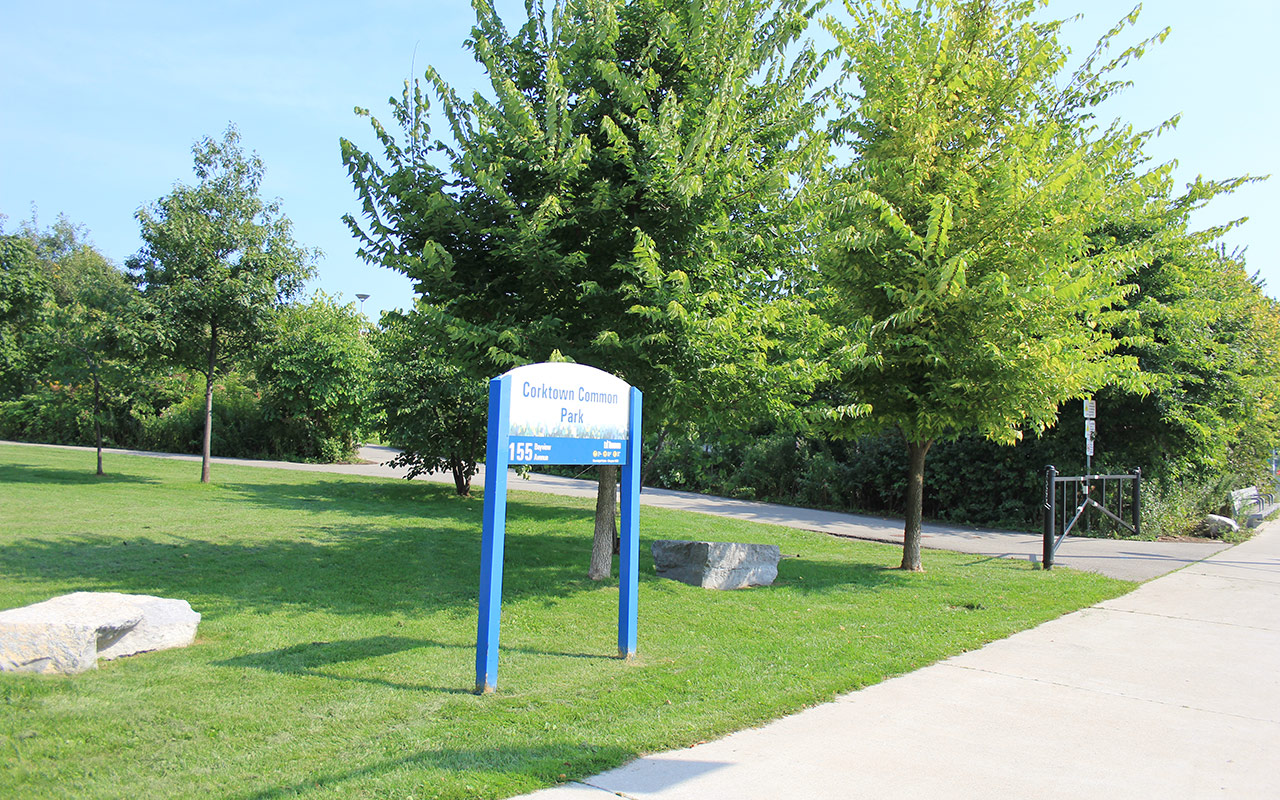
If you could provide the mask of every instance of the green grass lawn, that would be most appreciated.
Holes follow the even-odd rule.
[[[800,531],[649,508],[642,509],[638,659],[616,659],[617,583],[585,580],[593,518],[588,502],[513,491],[509,509],[498,693],[473,695],[482,502],[454,497],[447,486],[215,464],[213,485],[200,485],[197,464],[108,454],[105,478],[93,476],[93,453],[15,446],[0,447],[0,609],[23,605],[75,590],[120,591],[186,599],[203,616],[195,646],[117,660],[75,677],[0,674],[0,797],[454,798],[507,796],[592,774],[641,754],[687,745],[765,721],[969,649],[1127,590],[1132,584],[1070,570],[1038,571],[1026,562],[929,551],[924,575],[895,571],[901,549]],[[706,591],[655,577],[647,543],[659,537],[777,543],[787,557],[773,586],[733,592]]]

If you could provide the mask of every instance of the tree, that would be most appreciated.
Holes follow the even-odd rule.
[[[9,237],[0,246],[13,254],[22,254],[6,272],[6,289],[0,289],[0,295],[24,299],[19,303],[8,301],[9,317],[18,314],[20,336],[7,341],[18,348],[5,361],[17,369],[21,378],[8,383],[28,395],[39,382],[67,389],[63,396],[75,399],[84,383],[91,385],[89,417],[97,450],[97,474],[103,474],[102,453],[107,400],[121,401],[136,372],[135,366],[146,332],[136,312],[136,294],[127,276],[92,246],[85,229],[61,215],[49,229],[39,228],[34,211],[30,220],[22,222],[17,236]]]
[[[372,349],[362,329],[365,321],[352,303],[341,305],[320,292],[309,303],[288,305],[275,312],[254,361],[254,371],[261,387],[262,410],[277,452],[332,462],[351,457],[360,443],[356,440],[364,425],[369,390]]]
[[[107,392],[121,393],[134,378],[148,342],[154,341],[154,334],[141,315],[136,290],[126,274],[92,246],[84,229],[61,216],[50,230],[41,232],[33,226],[25,230],[42,261],[51,291],[52,304],[44,327],[44,372],[72,385],[87,381],[92,387],[92,420],[96,457],[96,474],[103,475],[103,419]]]
[[[1139,197],[1160,172],[1139,174],[1146,135],[1116,123],[1102,129],[1092,120],[1095,108],[1124,85],[1109,76],[1152,41],[1125,49],[1111,61],[1099,62],[1112,39],[1136,19],[1136,12],[1105,36],[1077,71],[1064,75],[1066,55],[1057,38],[1062,23],[1033,21],[1034,3],[1009,0],[936,0],[909,10],[896,1],[849,2],[850,23],[829,22],[857,91],[845,90],[833,131],[850,152],[849,164],[839,171],[832,218],[836,232],[823,266],[830,317],[857,331],[868,351],[834,388],[838,396],[871,404],[867,425],[830,412],[835,429],[850,432],[873,427],[897,429],[905,441],[909,459],[903,569],[919,570],[921,501],[926,457],[933,442],[970,432],[1008,443],[1053,424],[1060,404],[1114,382],[1141,392],[1133,357],[1114,353],[1117,343],[1107,331],[1128,288],[1124,281],[1144,253],[1140,244],[1122,245],[1097,232],[1103,220]]]
[[[32,328],[39,323],[50,307],[49,287],[38,265],[38,257],[30,242],[20,235],[0,235],[0,399],[10,399],[21,395],[31,384],[35,360],[31,358],[30,341]]]
[[[177,185],[171,193],[137,213],[144,247],[127,264],[140,280],[144,298],[154,307],[156,318],[167,327],[172,356],[181,364],[206,376],[201,482],[209,482],[214,379],[231,354],[250,349],[266,327],[272,311],[299,291],[318,253],[298,246],[292,238],[290,221],[281,213],[279,200],[264,203],[258,194],[265,169],[259,156],[242,152],[237,128],[229,125],[220,141],[205,137],[193,146],[194,170],[200,182],[194,186]]]
[[[812,384],[816,369],[793,343],[813,334],[806,300],[791,291],[794,266],[806,243],[797,189],[821,157],[822,138],[809,135],[820,104],[810,91],[823,64],[809,46],[793,47],[817,8],[806,0],[561,0],[548,13],[540,0],[527,1],[528,22],[512,36],[487,0],[473,0],[477,20],[468,44],[488,75],[492,95],[463,100],[433,68],[425,80],[441,106],[451,142],[431,138],[428,97],[415,79],[391,105],[404,143],[372,121],[384,151],[382,162],[344,139],[343,156],[361,201],[364,221],[346,217],[366,259],[403,272],[414,280],[422,301],[415,312],[447,335],[453,349],[484,378],[519,364],[561,358],[605,368],[645,391],[645,419],[658,430],[659,447],[669,430],[698,423],[719,427],[792,409]],[[609,573],[614,497],[609,473],[601,479],[591,577],[601,579]]]
[[[383,416],[383,428],[388,442],[402,451],[391,463],[409,468],[408,478],[443,470],[451,472],[458,496],[469,496],[471,481],[485,452],[487,428],[485,415],[488,397],[487,383],[450,353],[454,345],[438,328],[425,323],[423,315],[392,313],[384,315],[381,330],[375,334],[376,356],[373,372],[371,406]]]
[[[1167,185],[1151,198],[1143,212],[1110,222],[1105,231],[1114,239],[1146,241],[1152,256],[1139,266],[1132,280],[1136,291],[1125,300],[1126,313],[1111,333],[1123,343],[1119,351],[1136,357],[1151,393],[1139,396],[1112,388],[1098,398],[1114,421],[1109,427],[1112,446],[1143,467],[1145,474],[1179,481],[1189,478],[1213,483],[1223,478],[1253,482],[1280,434],[1275,381],[1280,369],[1280,323],[1276,302],[1264,294],[1256,278],[1248,275],[1242,254],[1225,252],[1217,241],[1234,223],[1201,231],[1189,230],[1189,215],[1216,197],[1252,180],[1246,177],[1222,181],[1197,180],[1181,196],[1173,196]]]

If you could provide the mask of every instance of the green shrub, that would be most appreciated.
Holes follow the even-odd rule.
[[[0,438],[21,441],[74,445],[93,445],[94,435],[91,402],[77,396],[82,392],[92,392],[91,388],[63,386],[56,384],[39,384],[35,391],[10,401],[0,402]]]
[[[320,293],[308,303],[281,308],[254,360],[254,369],[261,391],[260,403],[263,417],[267,420],[271,451],[275,456],[332,462],[350,459],[358,446],[361,429],[370,427],[365,415],[369,397],[372,349],[362,326],[366,323],[353,304],[343,305]]]
[[[262,457],[270,454],[264,421],[256,392],[239,373],[231,373],[217,380],[214,386],[212,439],[211,448],[214,455],[245,458]],[[147,449],[169,452],[195,454],[201,452],[205,409],[205,384],[203,375],[197,373],[191,377],[186,396],[143,423],[141,437],[143,446]]]
[[[740,456],[738,449],[726,443],[706,444],[697,435],[671,436],[655,454],[656,442],[651,436],[645,441],[645,458],[653,460],[649,465],[648,483],[657,487],[710,494],[727,494],[727,477],[730,472],[729,464],[735,462]]]

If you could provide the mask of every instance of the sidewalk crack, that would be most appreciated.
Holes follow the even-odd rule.
[[[1091,607],[1099,610],[1117,613],[1124,613],[1172,620],[1193,622],[1266,632],[1275,632],[1276,629],[1221,620],[1206,619],[1197,617],[1182,616],[1130,609],[1108,607],[1102,604]]]
[[[614,791],[594,784],[586,780],[583,780],[574,782],[621,798],[625,800],[639,800],[635,797],[621,792]]]

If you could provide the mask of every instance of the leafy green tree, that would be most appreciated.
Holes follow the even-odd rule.
[[[37,254],[30,242],[20,235],[0,235],[0,399],[12,399],[24,393],[32,385],[36,360],[30,357],[31,331],[44,317],[51,305],[48,284],[39,267]]]
[[[153,306],[157,319],[167,327],[171,352],[179,364],[204,373],[206,389],[201,482],[209,482],[213,391],[216,376],[232,354],[249,350],[267,328],[273,311],[300,290],[317,254],[298,245],[292,237],[290,220],[281,212],[279,201],[263,202],[259,193],[265,166],[256,154],[244,154],[236,128],[229,125],[220,142],[207,137],[193,145],[194,170],[199,181],[195,186],[178,185],[167,195],[138,213],[143,247],[127,264],[140,280],[144,298]]]
[[[320,292],[307,304],[289,304],[275,313],[255,358],[254,369],[261,391],[262,410],[276,450],[296,456],[333,461],[349,458],[358,448],[369,390],[372,349],[362,329],[365,321],[352,304],[342,305]]]
[[[383,316],[381,330],[375,334],[376,354],[373,372],[371,407],[382,415],[384,432],[388,442],[402,451],[391,463],[409,468],[408,478],[445,470],[451,472],[458,496],[469,496],[471,481],[485,452],[487,431],[486,418],[488,382],[478,377],[451,353],[454,345],[438,328],[425,322],[423,315],[390,313]]]
[[[22,223],[19,234],[29,261],[28,276],[40,287],[27,311],[20,359],[25,365],[24,382],[29,390],[36,380],[68,389],[60,396],[74,398],[83,394],[75,390],[86,383],[91,387],[89,415],[97,452],[97,473],[102,474],[103,425],[110,396],[112,408],[122,406],[137,376],[137,363],[148,331],[137,312],[136,291],[125,274],[92,246],[85,229],[61,215],[51,227],[41,230],[34,215]]]
[[[1159,174],[1138,175],[1146,135],[1117,124],[1100,128],[1093,118],[1097,106],[1123,86],[1111,74],[1151,43],[1143,42],[1101,62],[1108,45],[1137,15],[1116,26],[1074,73],[1064,73],[1067,56],[1057,37],[1062,23],[1034,20],[1035,3],[1006,0],[939,0],[908,9],[895,0],[848,3],[850,22],[828,22],[857,90],[845,90],[833,129],[850,154],[833,200],[835,235],[822,272],[832,295],[825,311],[867,342],[865,358],[845,371],[836,395],[872,405],[868,425],[831,411],[835,429],[849,434],[869,427],[897,429],[905,440],[909,461],[903,569],[919,570],[921,505],[926,457],[933,442],[969,432],[1007,443],[1054,424],[1060,404],[1114,382],[1141,391],[1133,357],[1116,354],[1108,317],[1129,290],[1124,282],[1144,252],[1092,234],[1112,213],[1131,204]]]
[[[425,76],[448,124],[449,142],[431,137],[428,96],[416,80],[390,105],[403,140],[372,121],[384,152],[381,160],[343,140],[343,157],[362,203],[363,222],[346,218],[366,258],[412,277],[423,300],[417,310],[484,377],[523,363],[562,358],[593,365],[619,375],[645,392],[645,417],[661,444],[668,432],[699,423],[718,428],[792,410],[812,384],[815,368],[794,344],[813,335],[806,301],[792,291],[794,268],[804,250],[804,216],[795,199],[822,154],[823,138],[809,136],[820,104],[810,93],[823,62],[810,47],[797,45],[817,6],[805,0],[561,0],[548,12],[540,0],[528,0],[528,22],[512,35],[487,0],[473,0],[477,20],[468,44],[489,77],[491,94],[462,99],[433,68]],[[610,569],[614,468],[603,468],[591,576],[603,579]]]
[[[154,341],[154,332],[140,312],[137,291],[125,273],[88,243],[82,230],[68,224],[61,231],[57,225],[45,241],[44,254],[51,272],[54,306],[48,317],[48,359],[45,370],[65,383],[87,382],[91,385],[93,434],[97,455],[97,475],[103,475],[103,424],[105,393],[125,393],[134,380],[148,343]]]
[[[1173,197],[1166,187],[1149,202],[1145,211],[1106,226],[1107,233],[1117,240],[1139,240],[1147,243],[1152,256],[1141,264],[1131,281],[1137,288],[1124,304],[1127,311],[1112,333],[1124,343],[1120,351],[1136,358],[1151,392],[1140,396],[1113,388],[1098,397],[1108,414],[1111,446],[1145,469],[1143,473],[1178,481],[1189,478],[1251,481],[1278,441],[1275,379],[1280,375],[1280,331],[1276,301],[1266,296],[1256,278],[1248,275],[1242,254],[1227,254],[1217,242],[1231,224],[1197,232],[1188,228],[1189,215],[1218,195],[1232,190],[1251,179],[1241,178],[1221,182],[1197,181],[1182,195]]]

